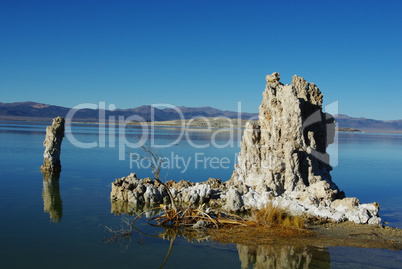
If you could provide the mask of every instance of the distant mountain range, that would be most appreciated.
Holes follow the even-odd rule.
[[[146,105],[135,108],[127,109],[117,109],[113,111],[105,110],[105,118],[116,117],[117,121],[119,116],[123,116],[125,118],[135,115],[144,121],[164,121],[181,119],[181,116],[178,111],[180,111],[185,119],[190,119],[196,117],[220,117],[237,118],[239,114],[238,112],[230,111],[225,111],[210,107],[187,107],[181,106],[176,109],[172,108],[166,108],[160,109],[149,105],[147,106]],[[59,116],[66,117],[71,108],[56,106],[33,102],[18,102],[14,103],[0,103],[0,119],[21,120],[47,120]],[[74,114],[73,121],[82,122],[99,122],[99,113],[104,111],[97,109],[80,109]],[[253,118],[257,119],[259,113],[240,113],[240,117],[247,120]]]
[[[161,109],[150,106],[140,106],[140,107],[129,109],[117,109],[113,111],[94,109],[85,109],[77,110],[73,117],[73,121],[78,122],[99,122],[99,113],[105,113],[105,118],[114,117],[117,121],[119,116],[126,118],[136,115],[140,119],[146,121],[165,121],[181,119],[180,115],[177,110],[170,108],[165,108]],[[59,116],[66,117],[71,108],[56,106],[33,102],[18,102],[14,103],[0,103],[0,119],[7,120],[44,121],[49,121],[53,118]],[[338,128],[348,128],[357,129],[366,132],[375,132],[402,133],[402,120],[384,121],[362,118],[355,118],[340,114],[334,116],[337,122]],[[225,111],[210,107],[183,107],[176,107],[182,114],[185,119],[190,119],[196,117],[219,117],[238,118],[239,113],[232,111]],[[246,113],[240,113],[241,119],[246,120],[250,119],[254,120],[258,119],[258,113]],[[152,110],[154,115],[152,118]]]
[[[348,128],[357,129],[366,132],[376,132],[397,133],[402,133],[402,120],[385,121],[369,119],[365,118],[356,118],[341,114],[333,115],[336,121],[339,128]]]

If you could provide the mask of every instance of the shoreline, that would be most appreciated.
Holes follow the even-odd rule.
[[[296,230],[292,232],[290,228],[272,229],[272,231],[262,232],[258,229],[258,234],[251,229],[240,230],[244,228],[222,229],[210,232],[212,240],[222,243],[226,243],[241,244],[251,246],[284,244],[289,245],[298,245],[318,247],[349,247],[379,249],[387,249],[395,251],[402,251],[402,229],[387,227],[376,227],[369,225],[355,224],[348,221],[340,223],[332,223],[332,222],[316,224],[307,224],[305,232]]]
[[[387,249],[395,251],[402,251],[402,230],[396,227],[384,226],[380,227],[366,224],[358,224],[348,221],[337,223],[330,220],[304,215],[305,223],[305,228],[299,229],[280,226],[272,226],[269,228],[265,228],[250,226],[235,226],[220,228],[197,229],[181,230],[181,233],[199,234],[200,238],[204,238],[209,235],[209,240],[225,244],[238,244],[250,246],[277,245],[277,244],[288,245],[294,245],[318,247],[350,247],[380,249]],[[150,212],[142,217],[148,219],[159,213],[161,209],[147,210],[143,207],[131,207],[126,203],[121,203],[113,201],[111,212],[118,216],[123,214],[134,217],[142,212]],[[174,227],[159,227],[170,231],[174,233]]]
[[[254,232],[248,230],[243,232],[239,229],[232,229],[227,237],[228,231],[222,230],[211,231],[211,235],[212,239],[220,243],[227,243],[240,244],[252,246],[279,244],[296,245],[319,247],[349,247],[379,249],[387,249],[395,251],[402,251],[402,230],[388,227],[382,228],[345,222],[342,223],[311,224],[307,225],[307,229],[304,233],[299,231],[299,235],[288,234],[281,236],[281,230],[264,233],[259,232],[257,236],[246,237]]]
[[[244,130],[245,128],[243,124],[240,128],[236,126],[232,127],[228,126],[218,126],[210,125],[212,126],[195,125],[185,126],[177,124],[166,123],[163,121],[158,121],[154,122],[142,122],[154,127],[165,128],[184,128],[188,131],[200,131],[225,130]],[[358,133],[375,134],[400,135],[402,134],[402,130],[394,130],[372,129],[361,129],[363,130],[347,127],[336,127],[336,132],[341,133]],[[0,121],[8,121],[31,122],[40,122],[44,123],[51,122],[52,118],[23,118],[4,117],[0,117]],[[101,124],[110,125],[112,124],[117,125],[125,125],[125,124],[121,123],[111,123],[107,122],[103,123],[92,121],[74,121],[70,124],[78,124],[97,125]],[[128,122],[127,125],[134,126],[140,126],[142,123],[134,122]],[[241,121],[247,122],[245,119]],[[170,120],[165,122],[171,122]],[[238,119],[232,119],[237,120]]]

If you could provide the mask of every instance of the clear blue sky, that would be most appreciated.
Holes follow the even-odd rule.
[[[339,113],[357,117],[391,120],[402,119],[401,101],[402,97],[402,1],[221,1],[99,1],[34,1],[0,0],[0,102],[32,101],[69,107],[85,102],[114,104],[119,108],[128,108],[158,103],[167,103],[179,106],[210,106],[225,110],[236,110],[238,101],[242,102],[243,111],[257,112],[265,85],[265,76],[275,71],[280,72],[282,83],[291,83],[291,77],[296,74],[318,85],[323,92],[325,104],[339,101]]]

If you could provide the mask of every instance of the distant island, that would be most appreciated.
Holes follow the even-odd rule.
[[[335,130],[339,132],[356,132],[361,133],[362,131],[357,129],[351,128],[342,128],[336,127]]]
[[[215,117],[216,118],[210,117],[201,117],[197,118],[188,120],[183,120],[157,121],[153,122],[153,126],[170,126],[172,127],[183,126],[187,128],[223,128],[234,129],[232,128],[240,129],[244,129],[247,122],[249,122],[248,120],[228,119],[229,118]],[[362,133],[362,131],[358,129],[352,128],[342,128],[336,127],[335,130],[339,132],[349,132]],[[130,124],[137,125],[141,124],[137,122],[133,122]],[[259,121],[250,121],[253,123],[257,123]]]
[[[185,121],[186,126],[190,123],[189,127],[234,128],[244,128],[245,123],[250,120],[254,121],[258,121],[258,113],[237,112],[217,109],[208,106],[204,107],[188,107],[180,106],[175,109],[171,108],[165,108],[161,109],[153,107],[149,105],[127,109],[103,110],[106,119],[113,116],[117,119],[120,115],[125,118],[135,115],[147,122],[153,121],[155,125],[168,126],[182,126],[181,116],[176,110],[180,110]],[[71,108],[33,102],[16,102],[14,103],[0,103],[0,120],[33,121],[42,121],[51,122],[53,118],[60,116],[65,117]],[[338,131],[347,132],[393,133],[402,133],[402,120],[386,121],[377,120],[362,118],[356,118],[341,114],[334,115],[337,125]],[[99,120],[100,109],[80,109],[74,115],[74,122],[97,123]]]
[[[251,120],[237,119],[236,117],[235,119],[219,117],[199,117],[195,118],[186,120],[178,120],[160,121],[156,121],[152,122],[154,126],[176,126],[178,127],[183,126],[187,128],[231,128],[229,129],[237,128],[244,129],[247,122]],[[141,123],[135,122],[130,123],[133,124],[138,125]],[[252,122],[258,122],[256,121],[251,121]]]

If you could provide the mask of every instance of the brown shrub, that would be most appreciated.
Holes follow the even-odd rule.
[[[279,226],[291,228],[304,228],[304,221],[302,216],[296,216],[290,215],[286,209],[281,208],[277,206],[273,206],[271,202],[264,207],[263,209],[257,210],[252,211],[251,219],[249,221],[254,223],[259,226],[267,226],[265,227]]]

